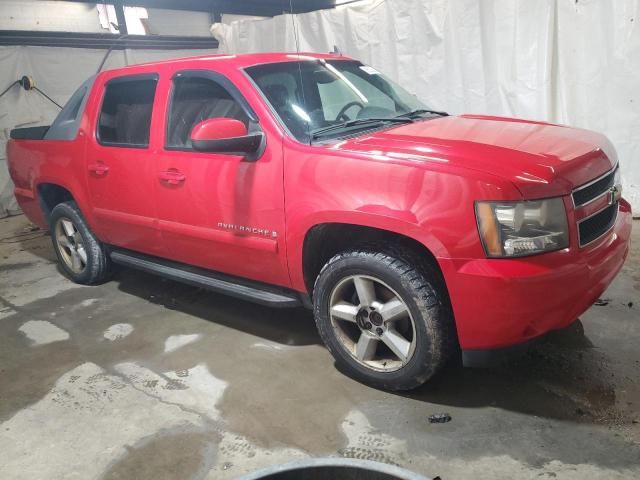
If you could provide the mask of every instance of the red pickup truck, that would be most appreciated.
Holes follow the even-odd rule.
[[[90,284],[105,281],[114,262],[267,305],[311,307],[322,338],[344,371],[367,384],[392,390],[411,389],[425,382],[454,354],[468,362],[495,349],[516,345],[572,323],[605,289],[623,265],[630,244],[631,211],[621,192],[616,152],[604,135],[548,123],[478,115],[451,116],[431,109],[375,69],[342,55],[276,54],[216,55],[146,64],[102,72],[87,80],[74,94],[51,126],[12,130],[8,150],[9,166],[20,207],[33,222],[50,230],[55,250],[66,275],[78,283]]]

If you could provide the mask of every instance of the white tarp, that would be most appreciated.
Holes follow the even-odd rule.
[[[96,72],[107,50],[98,50],[74,48],[22,47],[0,47],[0,92],[23,75],[32,76],[37,86],[59,103],[64,104],[81,83]],[[15,86],[0,99],[0,218],[19,211],[13,195],[13,185],[9,177],[6,162],[6,145],[10,129],[21,126],[49,125],[60,110],[36,91],[27,91]],[[176,58],[213,52],[209,50],[160,50],[125,50],[123,51],[112,51],[104,67],[106,69],[132,64],[169,58]]]
[[[401,83],[433,107],[455,113],[482,113],[539,119],[591,129],[607,134],[617,148],[622,169],[626,197],[630,200],[636,213],[640,213],[640,23],[640,0],[366,0],[333,9],[292,16],[285,15],[263,20],[242,20],[212,26],[212,33],[220,40],[220,52],[237,53],[271,51],[296,51],[296,30],[300,51],[327,52],[338,46],[342,52],[375,67]]]

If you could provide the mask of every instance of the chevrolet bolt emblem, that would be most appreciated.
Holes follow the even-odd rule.
[[[620,184],[616,184],[609,189],[608,196],[608,205],[612,205],[616,203],[621,199],[622,195],[622,187]]]

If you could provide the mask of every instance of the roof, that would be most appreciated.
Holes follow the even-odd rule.
[[[301,53],[289,52],[271,52],[269,53],[239,54],[240,55],[226,54],[216,54],[187,57],[137,64],[119,68],[106,70],[105,71],[112,72],[125,71],[143,66],[162,65],[185,65],[194,63],[215,62],[223,61],[232,64],[237,68],[243,68],[254,65],[268,63],[276,63],[299,60],[322,59],[349,59],[339,54],[300,52]]]

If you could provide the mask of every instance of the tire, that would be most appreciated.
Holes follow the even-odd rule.
[[[76,283],[88,285],[102,283],[109,278],[111,271],[111,262],[103,245],[91,232],[75,202],[67,201],[54,207],[49,218],[50,229],[53,246],[64,274]]]
[[[438,271],[426,260],[404,248],[380,247],[376,249],[361,249],[343,252],[332,257],[322,269],[316,280],[313,295],[315,321],[321,337],[336,361],[338,369],[355,379],[373,387],[392,391],[411,390],[423,384],[442,368],[458,347],[455,327],[445,286]],[[372,283],[375,300],[362,302],[360,297],[372,297],[368,282]],[[394,321],[393,305],[400,314]],[[404,313],[396,300],[404,304]],[[357,309],[354,323],[352,316]],[[398,339],[398,332],[404,341]],[[384,313],[382,324],[378,326]]]

